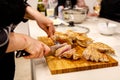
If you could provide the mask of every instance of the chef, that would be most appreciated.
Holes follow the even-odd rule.
[[[52,21],[44,16],[40,13],[32,8],[32,7],[27,4],[26,0],[0,0],[0,33],[0,75],[1,80],[14,80],[15,66],[14,55],[14,51],[19,50],[24,50],[30,54],[30,55],[25,57],[25,58],[30,59],[35,58],[39,58],[49,53],[50,49],[48,46],[43,43],[32,38],[26,35],[17,33],[14,33],[14,30],[17,25],[18,24],[22,21],[26,22],[28,18],[29,19],[36,20],[36,21],[40,28],[44,30],[48,35],[50,38],[54,33],[55,32],[54,27]]]
[[[120,22],[120,0],[102,0],[101,4],[100,17],[102,17],[116,21]]]

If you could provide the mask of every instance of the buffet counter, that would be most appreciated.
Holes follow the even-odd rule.
[[[81,71],[67,73],[61,74],[52,75],[49,70],[46,62],[44,58],[40,58],[42,59],[36,59],[32,60],[32,68],[31,66],[33,76],[33,80],[120,80],[120,75],[119,77],[120,71],[120,64],[117,65],[119,66],[111,67],[96,69]],[[100,22],[107,21],[108,23],[108,21],[117,25],[118,27],[116,31],[119,32],[120,23],[109,20],[102,18],[88,18],[90,19],[85,19],[87,20],[83,22],[80,24],[76,24],[79,26],[83,26],[89,28],[89,33],[87,33],[88,37],[92,38],[93,40],[99,42],[97,41],[102,42],[109,45],[110,46],[115,50],[116,56],[111,56],[118,61],[119,64],[120,62],[120,33],[115,33],[114,35],[108,36],[102,35],[99,33],[98,24]],[[46,33],[38,27],[38,26],[35,21],[30,20],[29,23],[29,30],[30,36],[36,39],[38,38],[36,37],[42,36],[46,36]],[[56,30],[60,31],[57,28],[59,27],[60,26],[56,27]],[[62,29],[64,30],[64,26]]]

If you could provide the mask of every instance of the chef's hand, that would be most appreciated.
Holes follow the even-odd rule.
[[[39,18],[40,17],[36,18],[36,21],[39,27],[45,31],[47,33],[48,37],[52,37],[54,35],[55,31],[55,29],[52,21],[48,18],[41,14],[38,14],[42,16]]]
[[[25,47],[25,51],[26,51],[31,54],[28,56],[24,56],[24,58],[30,59],[35,58],[39,58],[43,57],[43,56],[48,54],[50,52],[50,48],[48,46],[41,42],[37,40],[31,38],[29,41],[29,45],[28,45],[26,49]]]
[[[40,28],[42,29],[47,33],[48,37],[52,37],[54,35],[55,29],[52,21],[48,18],[42,14],[38,11],[29,6],[26,7],[26,12],[24,18],[29,19],[35,20]],[[33,27],[34,27],[34,26],[33,25]]]

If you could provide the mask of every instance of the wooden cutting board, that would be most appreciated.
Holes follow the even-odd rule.
[[[56,57],[52,56],[48,56],[46,57],[46,61],[48,65],[49,69],[52,75],[53,74],[68,73],[69,72],[80,71],[94,69],[103,68],[117,66],[118,64],[118,63],[115,59],[108,55],[108,57],[110,61],[108,62],[94,62],[88,61],[82,57],[80,58],[82,59],[77,60],[73,60],[62,58],[60,59]],[[80,47],[75,47],[77,48],[77,52],[81,54],[84,49]]]

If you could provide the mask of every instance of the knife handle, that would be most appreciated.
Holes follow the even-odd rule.
[[[17,58],[27,56],[31,55],[30,54],[24,50],[19,50],[18,52],[17,50],[16,57]]]

